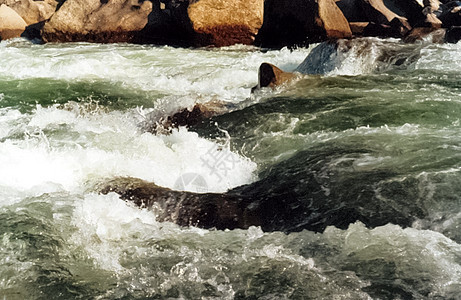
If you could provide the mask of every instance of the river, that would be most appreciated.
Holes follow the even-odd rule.
[[[251,88],[257,84],[258,66],[265,61],[288,71],[294,71],[316,47],[262,51],[249,46],[195,49],[123,44],[35,44],[19,39],[0,42],[0,299],[461,299],[461,44],[403,44],[396,40],[362,39],[333,57],[315,56],[309,67],[312,75],[300,75],[292,82],[251,94]],[[222,193],[250,183],[262,191],[292,190],[294,196],[326,211],[332,219],[320,217],[316,230],[264,231],[259,227],[230,230],[209,230],[156,221],[155,213],[124,201],[115,193],[101,195],[93,187],[102,181],[119,176],[140,178],[176,190]],[[220,114],[201,124],[168,132],[151,132],[152,125],[163,117],[196,103],[219,105]]]

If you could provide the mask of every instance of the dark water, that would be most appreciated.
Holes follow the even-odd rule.
[[[324,71],[319,75],[304,75],[288,85],[250,95],[250,88],[256,84],[258,64],[267,61],[291,72],[311,53],[325,51],[318,48],[261,52],[254,48],[235,47],[218,50],[156,48],[147,46],[78,44],[58,45],[33,45],[20,40],[0,44],[0,295],[5,299],[433,299],[461,299],[461,171],[460,166],[461,58],[459,45],[404,45],[395,40],[359,40],[344,49],[310,61],[303,71]],[[273,215],[273,222],[293,232],[289,234],[252,227],[247,230],[207,230],[156,221],[154,213],[123,202],[117,194],[99,195],[92,188],[96,182],[117,176],[132,176],[170,188],[204,192],[246,191],[265,203],[283,203],[265,208]],[[181,128],[170,135],[146,133],[146,125],[181,108],[212,101],[223,104],[230,110],[189,129]],[[276,219],[281,212],[289,206],[290,218]],[[186,182],[191,175],[203,181]]]

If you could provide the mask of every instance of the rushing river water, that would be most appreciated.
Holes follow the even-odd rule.
[[[0,299],[461,299],[461,44],[425,44],[405,45],[393,40],[364,39],[333,55],[319,48],[267,51],[239,46],[221,49],[190,49],[129,45],[69,44],[34,45],[21,39],[0,42]],[[155,213],[122,201],[117,194],[100,195],[93,188],[101,181],[119,176],[141,178],[172,189],[222,193],[250,183],[256,193],[285,193],[335,218],[320,218],[315,231],[265,232],[257,226],[244,230],[208,230],[156,221]],[[221,114],[199,125],[163,134],[148,131],[158,119],[195,103],[218,104]],[[302,71],[322,74],[300,76],[293,82],[272,90],[263,90],[251,95],[250,89],[257,84],[257,69],[262,62],[270,62],[287,71],[294,71],[310,52],[316,53]]]

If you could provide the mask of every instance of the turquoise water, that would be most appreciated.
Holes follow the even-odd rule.
[[[265,52],[242,46],[219,49],[190,49],[129,45],[67,44],[34,45],[22,40],[0,42],[0,295],[5,299],[400,299],[459,299],[461,292],[461,179],[460,172],[461,50],[458,44],[435,45],[429,44],[404,45],[395,40],[364,39],[333,55],[312,61],[304,72],[323,70],[323,74],[299,75],[295,81],[272,90],[263,90],[251,96],[250,89],[257,84],[257,69],[262,62],[270,62],[289,72],[295,70],[315,47]],[[257,226],[244,230],[208,230],[156,221],[155,213],[122,201],[117,194],[100,195],[93,187],[100,182],[120,175],[144,179],[168,188],[194,191],[195,186],[177,184],[184,174],[201,175],[204,192],[249,192],[247,186],[259,201],[298,201],[312,210],[304,226],[295,207],[292,216],[280,222],[297,228],[296,232],[264,231]],[[219,105],[221,114],[188,129],[181,128],[169,134],[151,133],[148,129],[161,118],[196,103]],[[209,167],[217,157],[225,157],[224,168]]]

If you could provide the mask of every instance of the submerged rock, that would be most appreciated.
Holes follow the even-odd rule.
[[[196,104],[191,108],[185,108],[166,116],[162,116],[157,120],[149,120],[149,124],[146,126],[144,126],[146,130],[150,132],[155,133],[169,134],[173,128],[184,127],[190,128],[188,127],[194,126],[198,124],[204,120],[210,118],[215,115],[219,113],[222,108],[215,105],[208,106],[205,104]]]
[[[263,231],[274,231],[291,232],[305,230],[321,232],[331,225],[345,229],[349,224],[360,221],[370,227],[375,227],[390,223],[408,226],[417,218],[425,215],[419,205],[390,199],[384,204],[376,193],[376,181],[383,182],[396,174],[379,171],[368,171],[337,174],[334,169],[328,169],[329,163],[344,155],[344,150],[331,149],[327,150],[318,149],[311,151],[304,151],[272,168],[261,181],[235,188],[225,193],[198,193],[174,191],[143,180],[132,178],[116,178],[98,185],[95,189],[104,194],[115,192],[123,199],[140,207],[154,210],[159,221],[169,221],[184,226],[196,226],[202,228],[229,229],[241,228],[246,229],[252,226],[261,226]],[[406,182],[400,184],[412,186],[415,182]],[[402,186],[402,190],[412,191],[410,187]],[[325,171],[329,171],[329,176],[323,176]],[[375,210],[379,206],[379,213]]]
[[[148,20],[148,16],[152,9],[152,3],[149,1],[140,2],[136,0],[103,0],[99,1],[87,0],[67,0],[62,6],[51,18],[44,26],[42,30],[42,36],[45,42],[75,42],[80,41],[109,43],[110,42],[132,42],[135,37],[135,33],[144,28]]]
[[[6,5],[2,4],[0,7],[0,40],[4,40],[12,38],[19,37],[24,31],[27,25],[25,21],[12,9]]]
[[[106,194],[112,192],[119,194],[122,199],[129,201],[142,208],[153,208],[156,213],[158,221],[170,221],[182,226],[195,226],[203,228],[229,229],[242,228],[247,228],[253,225],[260,225],[259,216],[252,214],[251,210],[242,203],[242,199],[235,196],[224,194],[216,194],[212,193],[202,194],[187,192],[174,191],[140,179],[132,178],[116,178],[104,183],[100,191],[101,193]]]

